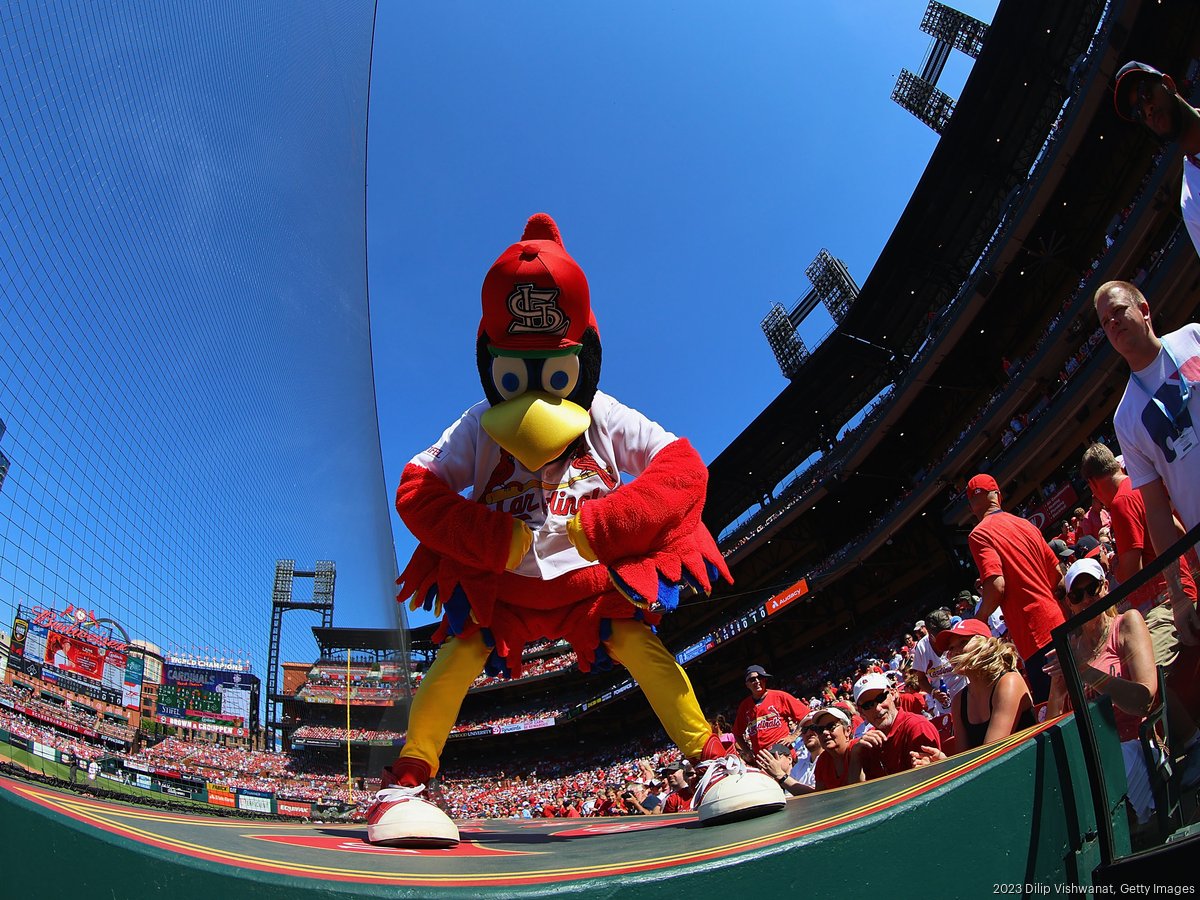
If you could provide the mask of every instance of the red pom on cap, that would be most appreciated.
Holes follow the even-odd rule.
[[[530,217],[521,238],[522,241],[537,240],[548,240],[563,246],[561,235],[556,223],[547,213],[537,213]]]
[[[482,315],[478,335],[487,334],[490,349],[501,354],[537,354],[569,352],[580,345],[585,330],[597,327],[590,305],[590,295],[586,277],[577,263],[565,250],[558,226],[548,214],[538,213],[528,219],[521,241],[510,246],[499,256],[487,274],[482,287]]]

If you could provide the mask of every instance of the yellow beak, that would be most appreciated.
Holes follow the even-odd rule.
[[[538,391],[531,391],[491,407],[482,416],[481,423],[487,434],[531,472],[536,472],[563,453],[569,445],[590,426],[590,413],[573,402]]]

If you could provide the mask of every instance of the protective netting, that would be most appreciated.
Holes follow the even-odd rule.
[[[80,608],[120,623],[131,638],[213,659],[249,659],[265,684],[276,561],[291,558],[301,570],[327,559],[336,565],[336,625],[395,625],[395,562],[374,398],[366,280],[365,205],[366,120],[374,2],[242,3],[13,2],[0,7],[0,310],[0,470],[0,628],[8,632],[19,610]],[[315,661],[317,613],[285,614],[281,660]],[[296,600],[313,588],[296,581]]]

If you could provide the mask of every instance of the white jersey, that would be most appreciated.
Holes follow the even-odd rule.
[[[1114,417],[1115,428],[1132,488],[1138,488],[1161,479],[1185,528],[1189,530],[1200,521],[1200,446],[1187,446],[1188,433],[1200,441],[1200,326],[1190,324],[1161,338],[1164,348],[1149,366],[1131,375]],[[1182,408],[1182,389],[1185,382],[1189,393],[1187,408]],[[1158,408],[1151,395],[1160,401],[1166,412]]]
[[[678,438],[641,414],[597,390],[590,409],[591,423],[576,450],[532,473],[488,436],[481,426],[481,417],[490,407],[486,400],[473,406],[445,432],[437,443],[411,460],[429,470],[459,494],[469,489],[468,497],[525,522],[533,534],[532,547],[515,570],[516,574],[546,580],[595,564],[582,558],[567,536],[567,524],[585,502],[608,494],[621,484],[621,472],[636,477],[643,472],[657,453]]]
[[[952,699],[967,683],[966,678],[954,672],[949,662],[932,648],[930,635],[924,635],[915,645],[912,652],[912,668],[925,673],[933,689],[940,690],[940,682],[944,680],[946,685],[946,691]],[[951,712],[949,706],[942,706],[930,692],[929,699],[930,715],[935,718]]]

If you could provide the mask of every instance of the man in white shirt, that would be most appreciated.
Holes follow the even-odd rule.
[[[1095,309],[1108,340],[1130,367],[1130,378],[1115,413],[1114,424],[1127,473],[1144,500],[1147,526],[1155,552],[1161,553],[1200,521],[1200,453],[1196,422],[1200,422],[1200,326],[1189,324],[1160,338],[1155,334],[1148,302],[1143,294],[1129,282],[1111,281],[1099,287],[1094,299]],[[1200,644],[1200,622],[1194,606],[1183,591],[1176,564],[1165,570],[1172,599],[1172,610],[1181,643]]]

